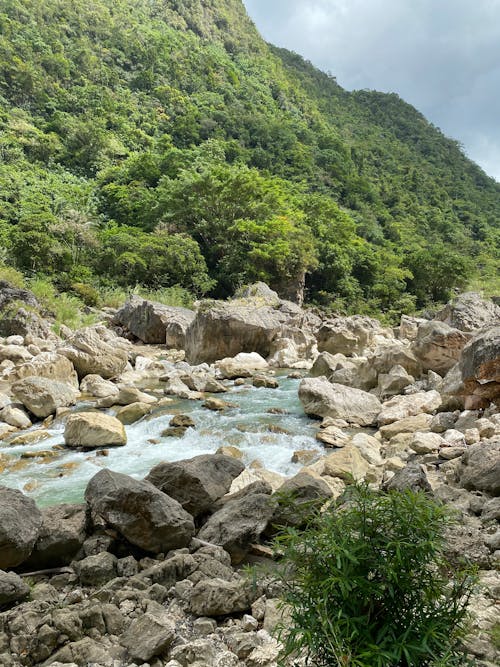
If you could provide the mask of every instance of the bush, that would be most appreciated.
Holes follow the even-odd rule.
[[[444,556],[444,529],[453,520],[447,508],[435,502],[423,493],[403,492],[377,493],[364,486],[353,486],[347,491],[342,504],[314,514],[303,531],[288,527],[278,536],[276,545],[283,555],[278,575],[284,587],[283,601],[291,607],[291,621],[280,632],[285,656],[306,655],[310,664],[320,667],[411,667],[465,665],[460,643],[467,626],[467,605],[476,578],[468,567],[452,571]]]

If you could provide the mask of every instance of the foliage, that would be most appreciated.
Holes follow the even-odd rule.
[[[280,579],[284,587],[284,601],[290,606],[291,620],[281,631],[286,655],[306,653],[309,664],[329,666],[378,667],[405,667],[462,665],[463,656],[460,642],[465,632],[467,616],[466,607],[475,581],[471,569],[453,570],[444,557],[444,529],[452,520],[448,509],[422,493],[404,492],[381,493],[369,490],[367,486],[357,485],[349,488],[341,504],[316,513],[304,529],[287,528],[277,539],[277,548],[282,551]]]

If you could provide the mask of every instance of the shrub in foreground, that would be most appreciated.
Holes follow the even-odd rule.
[[[307,656],[308,663],[320,667],[438,667],[467,664],[460,644],[467,627],[467,607],[475,579],[471,569],[452,570],[444,555],[444,529],[454,520],[448,509],[422,493],[403,492],[377,493],[364,486],[352,486],[337,507],[333,505],[323,513],[315,513],[303,531],[287,527],[277,538],[277,548],[283,553],[279,575],[284,588],[284,602],[290,606],[291,619],[280,629],[280,637],[284,644],[284,659],[296,655]]]

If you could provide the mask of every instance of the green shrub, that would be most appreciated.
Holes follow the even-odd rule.
[[[475,581],[474,573],[467,568],[452,571],[444,556],[444,529],[453,519],[447,509],[423,494],[393,492],[381,495],[363,486],[353,486],[346,493],[343,504],[333,505],[322,513],[316,512],[303,531],[288,527],[278,536],[276,545],[283,555],[278,575],[284,587],[283,601],[290,606],[291,620],[279,633],[284,645],[284,656],[306,655],[309,663],[319,667],[411,667],[465,665],[460,643],[466,630],[468,601]]]
[[[100,301],[99,292],[92,286],[86,283],[80,282],[76,282],[71,284],[71,290],[75,293],[77,297],[81,299],[85,305],[90,306],[98,306]]]

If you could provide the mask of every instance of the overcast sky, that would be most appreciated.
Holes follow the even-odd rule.
[[[266,40],[299,53],[323,70],[333,73],[340,85],[350,90],[365,88],[397,93],[417,108],[447,135],[460,141],[468,155],[490,175],[500,181],[500,0],[243,0],[251,17]]]

